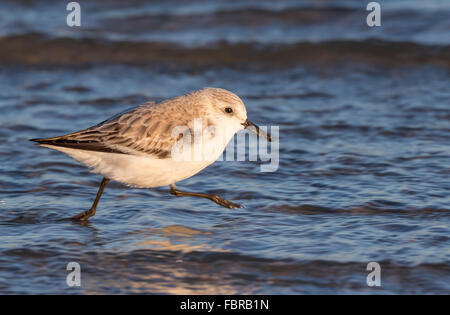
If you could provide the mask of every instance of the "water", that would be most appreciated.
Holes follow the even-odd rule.
[[[119,1],[91,1],[83,7],[82,28],[72,29],[65,26],[66,9],[44,1],[5,1],[0,6],[0,234],[0,293],[151,293],[202,294],[393,293],[450,293],[449,241],[450,207],[450,129],[449,82],[450,50],[448,1],[381,1],[383,27],[373,30],[364,25],[367,12],[358,1],[193,1],[160,1],[150,4],[137,0],[128,6]],[[86,225],[61,220],[89,208],[102,178],[61,153],[32,145],[27,139],[59,135],[91,126],[118,112],[141,103],[183,94],[205,86],[223,87],[239,94],[247,105],[250,119],[259,124],[280,126],[280,160],[277,172],[260,173],[261,162],[218,162],[177,186],[186,191],[213,192],[246,206],[231,211],[206,200],[170,196],[167,186],[151,190],[131,189],[112,181],[106,189],[95,217]],[[373,289],[366,285],[366,265],[373,260],[381,265],[382,287]],[[82,288],[66,287],[67,263],[77,261],[82,268]]]

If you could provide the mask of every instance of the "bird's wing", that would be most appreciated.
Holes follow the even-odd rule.
[[[83,150],[116,153],[142,155],[149,155],[160,159],[169,158],[173,146],[180,138],[180,136],[172,136],[172,130],[176,125],[170,117],[170,113],[165,106],[157,106],[152,103],[147,103],[115,116],[93,127],[62,136],[53,138],[37,139],[31,139],[41,145],[60,146]],[[178,121],[177,123],[181,124],[186,122]]]

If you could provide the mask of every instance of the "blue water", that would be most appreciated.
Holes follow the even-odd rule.
[[[151,5],[138,1],[130,8],[119,1],[93,1],[83,9],[87,24],[78,31],[64,27],[66,12],[48,2],[6,2],[0,5],[1,36],[0,69],[0,293],[60,293],[269,294],[359,294],[450,293],[449,207],[450,203],[450,108],[448,15],[450,9],[446,1],[380,1],[384,9],[382,28],[375,30],[364,27],[366,11],[357,1],[233,1],[157,2]],[[223,87],[237,93],[245,102],[251,120],[263,126],[279,126],[279,168],[274,172],[260,172],[261,161],[219,161],[178,185],[181,190],[216,193],[246,207],[230,210],[206,200],[170,195],[168,187],[153,189],[132,189],[112,181],[106,188],[95,216],[86,225],[62,220],[89,208],[102,178],[62,153],[34,146],[27,139],[54,136],[89,127],[127,108],[149,101],[180,95],[205,86]],[[66,285],[67,263],[74,261],[81,265],[82,287],[72,289]],[[368,287],[366,265],[372,261],[380,263],[382,287]]]

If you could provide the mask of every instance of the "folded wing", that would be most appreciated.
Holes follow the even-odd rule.
[[[178,139],[171,135],[173,127],[166,111],[152,103],[147,103],[115,116],[95,126],[63,136],[51,138],[31,139],[41,145],[50,146],[58,146],[76,149],[103,152],[123,154],[146,155],[161,159],[169,158],[173,146]]]

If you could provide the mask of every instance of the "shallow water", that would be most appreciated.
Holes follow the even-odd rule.
[[[60,25],[65,22],[65,11],[46,2],[10,1],[1,4],[0,79],[0,293],[174,293],[178,294],[415,293],[450,293],[449,207],[450,203],[450,90],[449,79],[450,57],[448,18],[450,10],[446,1],[427,1],[427,5],[413,1],[383,1],[385,26],[375,31],[364,26],[366,11],[355,1],[287,1],[231,2],[196,1],[186,5],[174,0],[148,4],[135,0],[133,9],[117,1],[108,1],[108,8],[100,1],[91,1],[85,10],[86,26],[76,31]],[[278,171],[260,173],[261,162],[218,161],[195,176],[178,184],[179,189],[215,193],[246,206],[231,211],[206,200],[170,196],[167,186],[151,190],[128,188],[113,181],[107,186],[95,217],[85,225],[62,220],[90,207],[101,178],[61,153],[32,145],[27,139],[54,136],[91,126],[133,105],[183,94],[205,86],[223,87],[237,93],[246,103],[250,119],[261,125],[280,126]],[[381,264],[382,287],[373,289],[366,285],[366,265],[373,260]],[[82,268],[82,288],[66,287],[66,265],[75,260]]]

